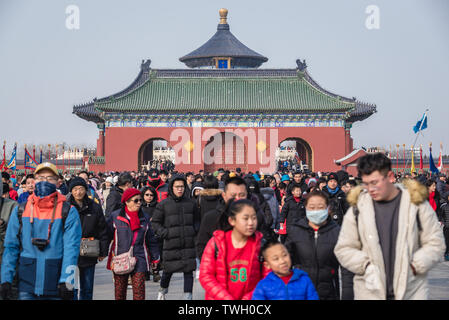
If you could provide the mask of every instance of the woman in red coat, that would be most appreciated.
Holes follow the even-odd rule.
[[[214,232],[205,249],[202,258],[200,266],[200,275],[199,279],[202,286],[205,290],[205,300],[250,300],[257,284],[269,270],[262,270],[263,266],[259,258],[262,237],[262,233],[256,231],[257,225],[257,220],[256,211],[254,205],[250,200],[243,199],[229,202],[226,209],[220,218],[219,225],[219,229]]]

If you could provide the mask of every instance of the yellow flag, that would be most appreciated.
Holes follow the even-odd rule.
[[[412,146],[411,159],[411,172],[415,172],[414,157],[414,146]]]

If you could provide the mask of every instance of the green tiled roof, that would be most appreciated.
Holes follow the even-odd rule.
[[[297,112],[349,112],[355,108],[355,101],[345,101],[339,97],[332,96],[316,87],[300,76],[288,77],[206,77],[202,78],[160,77],[152,76],[143,84],[123,96],[95,102],[95,108],[101,112],[141,112],[164,113],[193,112],[210,113],[224,112],[228,113],[257,112],[271,112],[276,113]]]

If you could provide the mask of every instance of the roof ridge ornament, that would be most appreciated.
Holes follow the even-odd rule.
[[[145,60],[142,60],[141,67],[142,70],[146,70],[145,71],[150,69],[151,60],[149,59]]]
[[[296,62],[297,66],[299,70],[300,71],[304,71],[307,67],[305,59],[303,59],[302,63],[300,59],[297,59]]]
[[[221,8],[219,11],[220,19],[220,23],[218,24],[227,24],[227,21],[228,9],[224,8]]]

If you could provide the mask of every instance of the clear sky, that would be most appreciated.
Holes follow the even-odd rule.
[[[296,68],[296,59],[306,59],[309,73],[322,86],[331,92],[377,105],[378,112],[366,120],[353,124],[352,135],[356,147],[388,146],[405,143],[410,146],[415,137],[412,128],[421,117],[426,108],[430,109],[428,127],[418,141],[426,147],[433,141],[435,155],[441,141],[445,153],[449,153],[449,136],[447,126],[449,116],[449,0],[310,0],[306,1],[238,0],[152,1],[70,0],[0,0],[0,141],[7,140],[9,151],[14,142],[30,144],[62,143],[95,145],[98,132],[95,124],[83,120],[72,114],[73,105],[83,103],[115,93],[127,87],[137,76],[142,59],[152,59],[152,68],[187,68],[177,59],[202,45],[215,33],[219,19],[218,10],[223,7],[229,9],[228,20],[232,33],[248,47],[270,59],[260,68]],[[79,7],[79,29],[69,30],[65,22],[69,17],[65,10],[70,4]],[[378,29],[368,29],[366,22],[378,23]],[[378,21],[373,11],[366,11],[373,4],[378,10]]]

